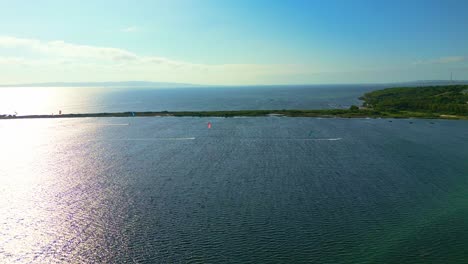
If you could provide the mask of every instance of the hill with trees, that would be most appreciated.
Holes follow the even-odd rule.
[[[432,114],[447,115],[468,116],[468,85],[453,85],[449,86],[410,87],[396,88],[390,88],[369,92],[364,95],[359,99],[364,100],[363,107],[375,110],[375,111],[393,113],[409,113],[414,112]]]

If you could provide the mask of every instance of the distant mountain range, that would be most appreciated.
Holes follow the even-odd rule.
[[[36,83],[12,84],[0,84],[0,87],[98,87],[121,88],[175,88],[198,87],[209,87],[214,85],[203,85],[183,83],[153,82],[143,81],[124,81],[120,82],[58,82]],[[412,86],[410,87],[419,86],[444,85],[450,85],[463,84],[468,85],[468,80],[459,80],[455,81],[445,80],[417,80],[419,81],[387,83],[379,83],[371,84],[373,83],[361,84],[366,86],[370,85],[395,87]],[[280,84],[278,85],[257,85],[260,86],[289,86],[284,84]],[[324,84],[309,84],[312,86],[326,85]],[[221,86],[228,87],[228,85],[216,85],[217,87]],[[336,86],[341,84],[332,84]],[[297,85],[289,85],[292,86],[299,86]],[[353,85],[357,85],[355,82]],[[306,86],[305,84],[301,86]]]

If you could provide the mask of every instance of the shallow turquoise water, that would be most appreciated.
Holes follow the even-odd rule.
[[[338,119],[264,117],[264,118],[96,118],[50,120],[5,120],[0,122],[0,227],[0,263],[98,262],[117,263],[127,262],[150,263],[462,263],[467,261],[468,253],[468,122],[434,120]],[[214,125],[211,129],[206,128],[209,121]]]

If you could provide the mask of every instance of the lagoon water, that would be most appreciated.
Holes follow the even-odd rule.
[[[279,118],[156,118],[103,118],[23,120],[5,120],[0,122],[0,210],[0,262],[5,263],[237,263],[462,263],[467,260],[468,226],[468,121],[450,121],[357,119]],[[214,126],[208,130],[206,123],[211,122]]]
[[[242,118],[137,117],[133,118],[107,118],[0,120],[0,263],[464,263],[468,258],[468,122],[443,120],[286,118],[280,117]]]

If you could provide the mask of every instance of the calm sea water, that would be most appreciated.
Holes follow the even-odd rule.
[[[384,87],[377,85],[326,85],[324,86],[283,86],[249,87],[226,87],[159,89],[125,88],[116,89],[106,88],[73,88],[69,87],[55,88],[0,88],[0,114],[11,114],[16,112],[20,115],[35,114],[57,114],[61,109],[63,113],[85,113],[139,111],[170,111],[231,110],[260,109],[314,109],[347,108],[353,104],[360,105],[359,97],[366,92]]]
[[[253,118],[104,118],[21,120],[0,120],[0,263],[351,263],[465,263],[468,258],[468,121],[419,120],[286,118],[275,117]],[[209,121],[213,124],[211,129],[206,128]]]

